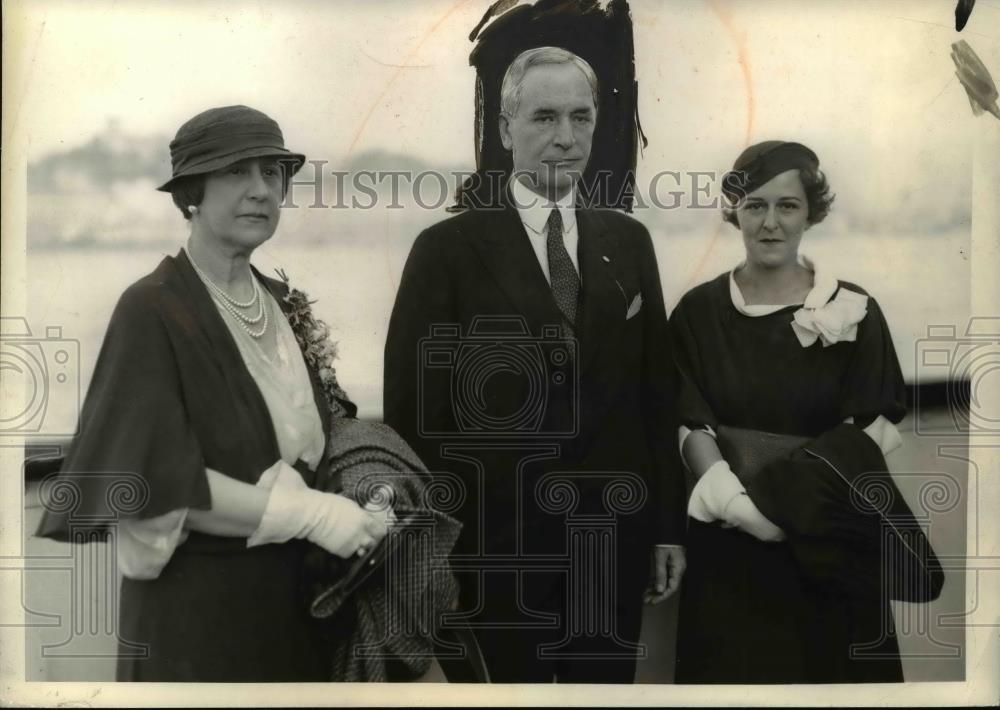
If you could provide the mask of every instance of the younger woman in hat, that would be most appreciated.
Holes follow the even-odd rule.
[[[328,681],[332,646],[308,615],[299,589],[302,553],[310,542],[346,559],[369,548],[386,534],[386,514],[365,511],[348,498],[308,488],[323,459],[331,416],[353,416],[356,409],[337,384],[330,362],[333,348],[320,333],[294,333],[288,318],[307,323],[306,305],[287,298],[288,285],[260,275],[250,264],[251,253],[274,234],[288,182],[305,157],[287,150],[278,124],[264,114],[243,105],[206,110],[183,125],[170,145],[174,177],[159,189],[169,192],[192,229],[186,246],[124,292],[113,314],[82,411],[79,431],[52,491],[73,489],[75,506],[71,511],[50,505],[39,533],[71,540],[80,521],[98,520],[115,527],[119,566],[124,576],[120,597],[118,679],[125,681]]]
[[[807,581],[782,528],[766,517],[721,454],[716,432],[728,427],[809,438],[820,436],[848,420],[876,441],[884,454],[901,442],[893,424],[904,416],[904,384],[887,325],[878,304],[857,285],[837,280],[799,252],[804,233],[825,218],[833,199],[815,153],[801,144],[771,141],[749,147],[737,160],[722,187],[732,205],[724,218],[741,231],[747,257],[738,267],[687,292],[671,316],[678,363],[682,454],[696,482],[689,503],[688,567],[682,591],[676,681],[688,683],[771,683],[901,681],[902,675],[887,598],[865,600]],[[851,651],[869,644],[867,658]]]

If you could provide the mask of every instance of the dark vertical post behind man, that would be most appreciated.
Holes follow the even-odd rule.
[[[465,526],[453,562],[462,586],[461,620],[473,629],[494,682],[633,682],[644,598],[656,604],[675,592],[683,572],[684,483],[677,450],[670,339],[655,256],[648,230],[622,213],[583,206],[576,183],[588,164],[599,105],[597,79],[587,61],[563,49],[544,47],[524,51],[511,64],[503,80],[499,126],[503,146],[512,152],[514,172],[495,204],[479,206],[430,227],[418,237],[407,260],[391,318],[385,354],[384,410],[386,422],[401,433],[437,475],[462,481],[458,515]]]

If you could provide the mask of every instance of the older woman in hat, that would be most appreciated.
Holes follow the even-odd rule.
[[[877,562],[867,558],[853,588],[837,575],[853,567],[856,556],[836,537],[852,525],[850,505],[841,499],[836,514],[829,498],[840,495],[837,479],[822,491],[808,487],[825,480],[831,462],[848,476],[884,466],[883,455],[902,442],[894,426],[904,415],[904,385],[887,324],[875,299],[858,286],[837,279],[799,251],[804,234],[825,218],[833,200],[815,152],[798,143],[767,141],[744,150],[722,184],[730,205],[724,218],[741,232],[746,253],[743,263],[686,293],[670,317],[677,350],[682,454],[696,481],[689,502],[688,568],[682,593],[676,681],[694,683],[766,683],[902,681],[902,673],[887,597],[872,586],[860,595],[857,590],[878,575]],[[756,457],[766,464],[756,479],[746,478]],[[800,446],[814,453],[826,446],[826,463],[802,453]],[[821,562],[840,561],[820,571]]]
[[[206,110],[183,125],[170,145],[174,176],[159,189],[169,193],[191,227],[186,246],[124,292],[113,313],[82,412],[79,430],[56,483],[71,485],[77,498],[73,514],[50,507],[39,534],[72,540],[77,520],[101,520],[115,523],[118,561],[123,577],[120,602],[118,679],[128,681],[328,681],[331,650],[318,623],[308,619],[300,589],[301,557],[311,543],[345,559],[370,548],[387,533],[385,514],[366,511],[346,497],[309,488],[323,460],[331,417],[353,416],[356,411],[336,382],[323,332],[297,333],[289,322],[316,324],[302,299],[288,298],[289,286],[259,274],[249,263],[254,250],[274,235],[289,180],[305,157],[286,149],[278,123],[245,105]]]

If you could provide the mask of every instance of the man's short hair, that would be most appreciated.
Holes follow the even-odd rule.
[[[570,51],[558,47],[546,46],[526,50],[517,56],[509,66],[504,76],[501,87],[501,112],[511,118],[516,116],[520,103],[524,77],[529,69],[538,65],[572,63],[580,69],[590,85],[595,109],[599,106],[599,87],[596,74],[588,62]]]

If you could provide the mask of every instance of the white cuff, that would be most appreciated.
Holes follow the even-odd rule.
[[[725,520],[724,514],[729,503],[737,496],[745,493],[745,488],[733,472],[725,460],[719,460],[706,470],[695,485],[688,503],[688,515],[693,518],[702,522],[708,523],[718,520]]]
[[[297,514],[298,501],[294,493],[308,488],[300,473],[284,461],[280,459],[262,474],[256,485],[270,491],[266,507],[259,526],[247,540],[247,548],[265,544],[285,542],[295,537],[300,532],[302,523]]]
[[[188,507],[171,511],[163,515],[146,519],[126,519],[119,522],[117,530],[116,547],[116,554],[119,571],[126,577],[139,580],[149,580],[157,578],[172,556],[175,549],[187,539],[187,530],[183,528],[188,512]]]
[[[863,430],[879,447],[884,457],[902,445],[902,438],[896,426],[880,414],[872,423],[863,429]],[[847,423],[854,423],[854,417],[849,417],[844,421]]]
[[[897,428],[888,420],[884,416],[880,415],[867,427],[862,430],[879,445],[883,456],[887,455],[902,445],[902,438]]]

